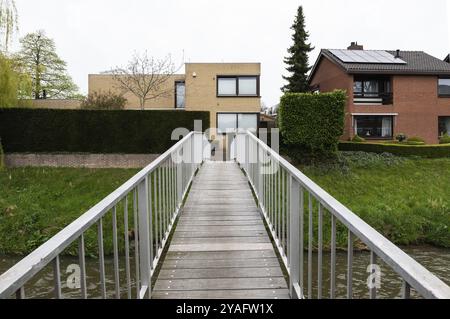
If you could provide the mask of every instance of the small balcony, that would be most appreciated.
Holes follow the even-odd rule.
[[[353,89],[354,95],[354,101],[353,99],[355,105],[389,105],[393,104],[393,94],[391,88],[391,79],[385,76],[367,77],[355,76],[354,81],[354,85]]]
[[[354,93],[354,98],[353,100],[355,105],[392,105],[393,103],[393,93]]]

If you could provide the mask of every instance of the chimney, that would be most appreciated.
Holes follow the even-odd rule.
[[[400,58],[401,57],[400,54],[400,50],[398,49],[397,48],[395,58]]]
[[[356,42],[351,42],[351,45],[346,49],[351,50],[364,50],[364,49],[363,45],[358,45],[358,43]]]

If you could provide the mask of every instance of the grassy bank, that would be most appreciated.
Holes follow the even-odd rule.
[[[82,169],[60,168],[21,168],[0,170],[0,254],[27,254],[36,248],[89,209],[135,174],[138,170],[130,169]],[[96,251],[96,232],[86,234],[86,242],[87,252]],[[110,244],[106,241],[104,250],[110,250]]]
[[[450,247],[450,158],[444,159],[434,159],[404,158],[394,157],[388,154],[350,153],[341,153],[338,163],[319,166],[304,166],[298,167],[308,176],[372,226],[396,244],[404,245],[417,244],[429,244],[446,247]],[[338,238],[345,247],[345,229],[341,228]]]

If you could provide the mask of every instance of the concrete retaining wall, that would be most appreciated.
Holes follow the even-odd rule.
[[[13,153],[9,154],[5,154],[5,163],[6,167],[14,168],[15,167],[63,167],[86,168],[142,168],[146,166],[156,159],[160,155],[156,154],[34,154]]]

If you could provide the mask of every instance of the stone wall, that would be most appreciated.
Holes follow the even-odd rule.
[[[5,163],[6,167],[62,167],[85,168],[142,168],[146,166],[156,159],[160,155],[156,154],[34,154],[13,153],[9,154],[5,154]]]

